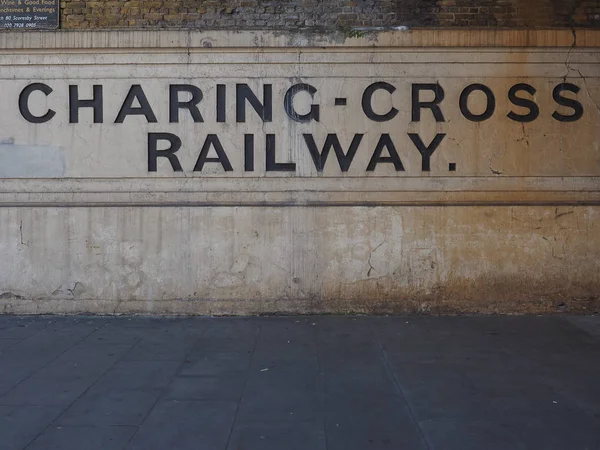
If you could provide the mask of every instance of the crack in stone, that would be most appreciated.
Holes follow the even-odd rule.
[[[491,159],[489,165],[489,170],[495,175],[501,175],[503,172],[500,170],[494,169],[491,164]]]
[[[0,299],[5,300],[22,300],[25,298],[12,292],[5,292],[1,294],[0,295]]]
[[[584,87],[585,90],[587,95],[598,111],[600,112],[600,106],[595,100],[592,96],[589,90],[586,77],[582,74],[580,70],[576,68],[573,68],[579,75],[583,81]]]
[[[555,211],[555,220],[559,218],[567,215],[574,214],[574,211],[570,211],[562,213],[558,213],[558,208],[556,208]]]
[[[572,44],[569,49],[565,62],[566,73],[563,77],[563,82],[566,82],[566,79],[571,70],[577,72],[580,77],[583,81],[585,91],[587,95],[598,111],[600,112],[600,106],[592,96],[588,86],[586,77],[582,74],[580,70],[571,66],[570,62],[572,51],[577,44],[577,35],[576,30],[572,28],[571,31],[573,36],[573,40]]]
[[[370,267],[367,274],[367,277],[370,277],[372,271],[376,271],[376,270],[372,264],[371,261],[372,256],[374,252],[382,246],[385,242],[386,241],[383,241],[370,252],[368,260],[369,267]]]
[[[570,64],[570,60],[572,52],[577,43],[577,38],[576,31],[572,28],[571,30],[573,37],[573,41],[568,51],[567,56],[565,62],[565,67],[566,71],[564,76],[563,77],[563,83],[567,82],[566,81],[567,76],[568,76],[571,69]]]
[[[186,37],[186,46],[187,60],[186,64],[189,66],[191,63],[191,30],[188,30]],[[206,43],[207,42],[203,43],[206,44]]]
[[[530,145],[527,133],[526,132],[524,123],[521,123],[522,127],[522,137],[516,141],[518,142],[525,141],[526,145],[529,150],[530,146]]]
[[[499,169],[494,168],[493,165],[493,161],[497,158],[501,158],[506,155],[506,149],[496,149],[493,153],[489,158],[488,163],[488,168],[492,174],[497,175],[502,175],[503,171]]]
[[[342,284],[345,286],[349,286],[358,285],[367,282],[377,281],[379,280],[388,279],[390,275],[382,275],[384,276],[376,277],[370,277],[366,279],[362,279],[350,282],[346,282]]]
[[[28,246],[28,242],[25,242],[23,236],[23,220],[22,222],[21,220],[19,229],[20,233],[20,241],[21,245]]]
[[[566,258],[563,256],[559,256],[556,251],[556,246],[560,245],[557,241],[556,237],[552,237],[552,241],[546,237],[542,235],[542,239],[546,241],[550,246],[551,254],[552,258],[559,260],[562,260]],[[561,246],[561,249],[564,253],[564,249],[566,244],[566,239]]]

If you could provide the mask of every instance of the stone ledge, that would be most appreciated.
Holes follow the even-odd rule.
[[[16,49],[40,49],[141,48],[148,49],[163,48],[167,49],[180,48],[271,48],[294,47],[301,48],[322,47],[363,47],[367,48],[404,47],[544,47],[600,47],[600,30],[576,29],[515,30],[509,29],[417,29],[404,31],[382,31],[366,32],[360,37],[350,37],[342,32],[322,33],[307,31],[240,31],[218,30],[208,31],[186,30],[115,30],[93,31],[63,31],[0,32],[0,46],[3,50]]]

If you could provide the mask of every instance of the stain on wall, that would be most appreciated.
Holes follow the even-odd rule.
[[[15,145],[11,139],[0,140],[0,178],[59,178],[65,176],[66,168],[65,154],[64,149],[56,146],[46,145]]]

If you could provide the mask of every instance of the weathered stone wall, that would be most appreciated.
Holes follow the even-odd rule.
[[[70,29],[125,28],[132,27],[179,27],[209,29],[282,29],[319,28],[349,30],[354,27],[392,27],[396,26],[421,27],[515,27],[520,28],[539,27],[600,27],[600,0],[326,0],[162,0],[62,0],[61,28]]]
[[[600,308],[600,31],[567,30],[421,30],[384,32],[365,37],[255,31],[133,31],[0,33],[0,313],[77,313],[214,314],[349,312],[502,313],[598,312]]]

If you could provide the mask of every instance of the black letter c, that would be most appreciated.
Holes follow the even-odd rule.
[[[47,97],[53,90],[48,85],[41,83],[33,83],[24,88],[19,97],[19,107],[22,117],[30,123],[44,123],[52,119],[56,113],[51,108],[43,116],[34,116],[29,109],[28,105],[29,97],[33,91],[42,91]]]
[[[386,82],[376,82],[367,87],[364,92],[362,98],[362,108],[367,117],[376,122],[383,122],[391,120],[398,114],[398,110],[396,108],[392,107],[388,113],[381,115],[374,112],[372,106],[372,95],[378,90],[384,90],[391,94],[397,89],[394,86]]]

